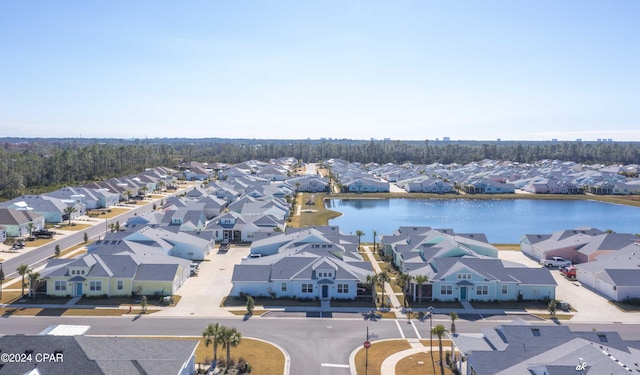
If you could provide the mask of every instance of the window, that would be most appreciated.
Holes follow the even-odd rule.
[[[287,292],[287,283],[282,282],[284,283],[281,284],[281,291],[283,292]]]
[[[538,328],[531,328],[531,329],[533,336],[540,336],[540,329]]]
[[[117,290],[123,290],[124,288],[124,281],[122,280],[117,280]]]
[[[466,280],[467,279],[471,279],[471,274],[469,273],[459,273],[461,274],[457,274],[457,278],[460,279]]]
[[[486,285],[481,285],[476,287],[476,294],[479,295],[488,295],[488,286]]]
[[[502,285],[501,288],[501,293],[504,295],[508,294],[508,285]]]
[[[349,293],[349,285],[347,284],[338,284],[337,287],[337,292],[340,293]]]
[[[58,291],[66,291],[66,281],[55,281],[54,286],[55,284],[55,290]]]
[[[441,292],[440,290],[441,295],[452,295],[453,293],[452,286],[450,285],[441,285]]]
[[[313,284],[302,284],[302,293],[312,293],[313,291]]]
[[[102,290],[101,285],[101,281],[90,281],[90,290],[93,291],[100,291]]]

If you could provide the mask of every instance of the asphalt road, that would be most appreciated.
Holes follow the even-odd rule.
[[[430,321],[408,323],[404,321],[389,320],[383,319],[373,322],[355,316],[351,319],[311,318],[253,318],[246,321],[239,319],[214,319],[221,324],[236,328],[246,337],[260,338],[277,344],[289,354],[291,361],[291,374],[328,375],[339,374],[350,374],[348,367],[350,354],[361,346],[365,339],[367,326],[373,341],[395,338],[416,338],[429,339]],[[87,335],[128,336],[150,335],[155,336],[200,336],[203,329],[215,320],[211,318],[158,318],[151,316],[144,316],[138,319],[134,317],[100,317],[96,318],[84,317],[29,317],[12,316],[0,318],[0,334],[37,334],[49,326],[57,324],[86,325],[91,327]],[[618,331],[624,339],[640,339],[640,324],[569,324],[573,330]],[[491,320],[455,321],[459,333],[474,333],[509,321],[513,318],[506,316],[502,319]],[[449,327],[448,315],[436,315],[432,324],[442,324]]]

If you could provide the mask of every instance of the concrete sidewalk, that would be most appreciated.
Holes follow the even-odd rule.
[[[385,299],[388,298],[391,303],[390,309],[395,313],[396,318],[403,318],[404,314],[402,311],[402,306],[393,289],[390,283],[385,283],[384,289],[385,293]],[[369,246],[362,246],[364,251],[372,265],[375,273],[378,274],[383,272],[374,256],[370,250]]]

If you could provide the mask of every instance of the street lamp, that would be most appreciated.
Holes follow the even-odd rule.
[[[2,284],[4,280],[5,277],[2,266],[2,262],[0,262],[0,302],[1,304],[2,296]]]
[[[433,312],[434,308],[433,306],[429,306],[428,309],[430,313],[430,343],[431,349],[433,346],[433,335],[432,331],[433,327]]]

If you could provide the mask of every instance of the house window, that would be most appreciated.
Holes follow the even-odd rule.
[[[117,290],[123,290],[124,288],[124,281],[122,280],[117,280]]]
[[[55,284],[55,290],[58,291],[66,291],[66,281],[55,281],[54,286]]]
[[[281,291],[283,292],[287,292],[287,283],[282,283],[281,286]]]
[[[100,291],[102,290],[101,285],[101,281],[90,281],[90,290],[93,291]]]
[[[302,284],[302,293],[312,293],[313,291],[313,284]]]
[[[75,273],[75,270],[71,270],[71,274],[74,275],[75,275],[76,271]]]
[[[501,288],[501,292],[504,296],[505,295],[508,293],[508,285],[502,285]]]
[[[84,269],[83,271],[82,269],[81,274],[84,275],[85,273]]]
[[[453,294],[453,290],[451,285],[441,285],[441,295],[451,295]]]
[[[476,294],[479,295],[488,295],[488,286],[486,285],[479,285],[481,286],[477,286],[476,290]]]
[[[460,279],[466,280],[467,279],[471,279],[471,274],[469,273],[459,273],[461,274],[457,274],[457,278]]]
[[[533,328],[531,329],[533,336],[540,336],[540,329],[538,328]]]
[[[349,293],[349,285],[347,284],[338,284],[337,287],[337,292],[340,293]]]

